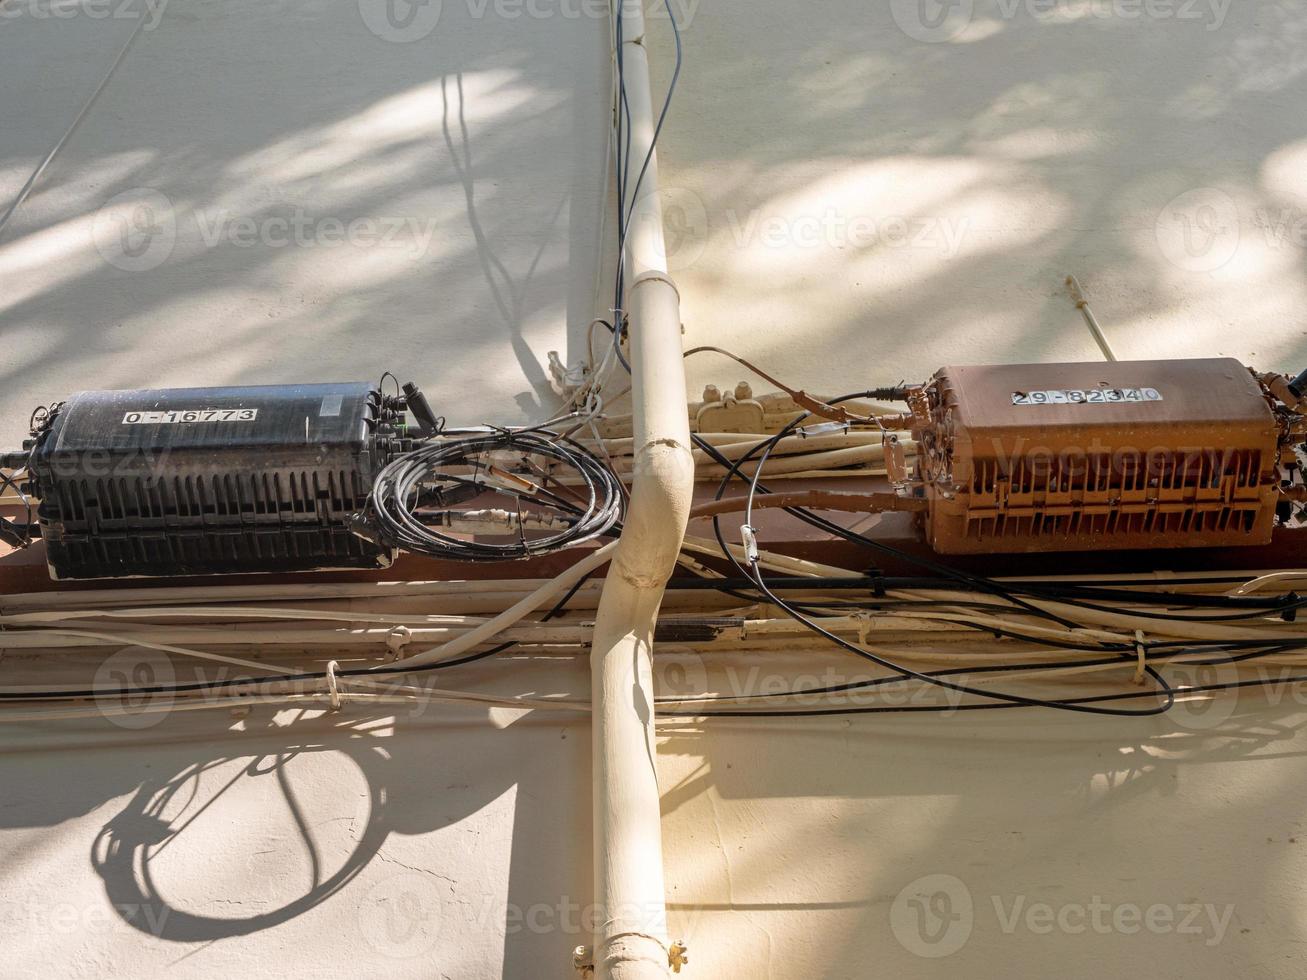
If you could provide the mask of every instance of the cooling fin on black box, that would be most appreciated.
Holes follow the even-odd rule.
[[[389,566],[395,552],[350,532],[347,517],[364,507],[375,476],[387,461],[403,411],[368,382],[271,386],[81,392],[50,414],[38,436],[28,464],[40,503],[38,514],[52,577],[59,579],[299,571],[338,568],[376,568]]]

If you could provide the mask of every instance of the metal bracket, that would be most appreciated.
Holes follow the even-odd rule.
[[[672,942],[668,949],[669,965],[674,973],[680,973],[683,966],[688,965],[688,946],[684,940],[677,940]]]
[[[573,954],[573,963],[575,970],[579,973],[583,980],[590,980],[594,974],[594,957],[592,947],[585,945],[574,947]],[[688,964],[688,944],[683,940],[675,940],[667,947],[668,961],[669,966],[673,973],[680,973],[683,967]]]
[[[584,980],[594,977],[594,960],[592,947],[583,945],[574,948],[573,955],[573,964],[575,969]]]

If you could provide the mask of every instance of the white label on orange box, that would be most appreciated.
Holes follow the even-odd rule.
[[[1164,400],[1162,394],[1155,388],[1145,387],[1143,388],[1110,388],[1042,390],[1012,393],[1012,404],[1017,405],[1084,404],[1097,404],[1151,402],[1159,402]]]

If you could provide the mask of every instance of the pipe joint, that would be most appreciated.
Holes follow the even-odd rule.
[[[630,289],[633,294],[639,287],[655,282],[659,282],[671,287],[676,294],[678,302],[681,298],[677,284],[668,274],[654,271],[641,274],[632,283]]]
[[[624,521],[625,529],[613,570],[636,589],[661,591],[674,569],[691,508],[695,465],[692,449],[675,438],[661,437],[648,441],[634,457],[633,501]]]
[[[603,948],[597,964],[611,980],[643,980],[652,976],[667,977],[674,957],[668,946],[654,936],[636,932],[631,932],[611,937]]]

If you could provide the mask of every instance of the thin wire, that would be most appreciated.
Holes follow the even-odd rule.
[[[118,52],[100,82],[62,135],[34,170],[0,219],[0,239],[9,221],[26,200],[45,171],[74,134],[107,86],[149,19],[142,15],[126,42]]]
[[[615,35],[619,103],[617,126],[617,156],[615,162],[618,196],[618,246],[614,292],[612,341],[618,363],[629,373],[630,365],[620,348],[626,320],[624,304],[626,260],[626,244],[630,218],[633,214],[645,176],[652,163],[663,127],[670,110],[683,65],[683,41],[670,1],[664,0],[675,43],[675,62],[672,75],[652,137],[634,186],[629,192],[631,139],[630,108],[624,76],[623,0],[616,0]]]
[[[863,681],[776,693],[679,698],[670,696],[657,698],[656,702],[661,704],[714,703],[725,701],[737,702],[860,692],[871,689],[905,683],[912,679],[899,676],[867,679]],[[1102,658],[1094,660],[1026,662],[1013,664],[977,665],[947,668],[925,672],[932,677],[1057,669],[1068,671],[1092,667],[1114,665],[1129,667],[1133,665],[1118,658]],[[1220,660],[1188,661],[1191,665],[1231,664],[1298,649],[1305,644],[1284,644],[1274,649],[1249,653]],[[776,711],[742,712],[736,714],[728,711],[704,713],[696,712],[660,711],[659,715],[682,716],[699,716],[709,714],[722,717],[772,714]],[[1172,660],[1185,655],[1183,650],[1158,659]],[[1141,697],[1156,696],[1156,692],[1131,692]],[[1177,689],[1177,693],[1189,693],[1193,688]],[[955,706],[939,706],[942,710],[949,710]]]

